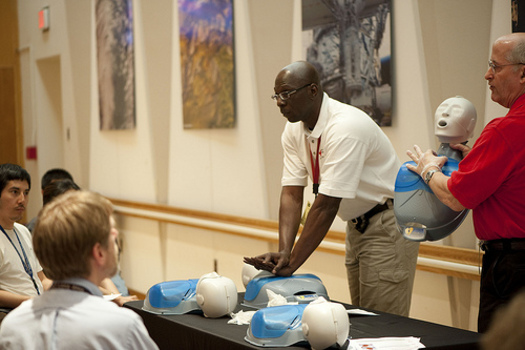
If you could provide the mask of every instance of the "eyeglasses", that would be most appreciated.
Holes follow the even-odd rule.
[[[291,95],[302,89],[311,85],[313,84],[311,83],[310,83],[303,86],[293,90],[285,91],[272,95],[271,98],[276,101],[277,101],[277,98],[279,98],[283,101],[285,101],[289,99]]]
[[[496,73],[496,69],[500,67],[516,65],[524,65],[525,63],[518,63],[500,64],[496,64],[491,60],[489,60],[488,63],[489,68],[491,69],[493,73]]]

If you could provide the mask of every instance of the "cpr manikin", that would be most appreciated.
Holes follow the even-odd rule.
[[[211,318],[218,318],[229,314],[233,312],[237,304],[237,290],[234,282],[230,279],[214,272],[201,276],[196,287],[196,299],[205,316]]]
[[[257,276],[259,277],[266,276],[274,276],[271,272],[263,270],[259,270],[252,265],[244,263],[242,270],[242,281],[245,288],[246,288],[250,281]]]
[[[332,346],[336,345],[340,348],[345,348],[344,346],[349,336],[350,324],[347,312],[343,305],[327,301],[323,298],[320,299],[309,304],[304,310],[302,320],[302,330],[306,338],[310,344],[313,350],[325,349]]]
[[[398,227],[406,239],[417,241],[435,241],[445,238],[457,229],[468,213],[468,209],[458,212],[454,211],[442,203],[435,195],[430,188],[419,175],[407,169],[406,164],[416,164],[410,161],[402,165],[396,178],[394,204],[394,211]],[[435,114],[435,134],[441,143],[436,153],[440,156],[445,156],[449,159],[444,165],[441,171],[448,176],[454,171],[458,169],[458,165],[462,158],[462,153],[450,147],[450,144],[466,143],[473,133],[476,122],[477,114],[475,108],[471,102],[460,96],[445,99],[438,107]]]

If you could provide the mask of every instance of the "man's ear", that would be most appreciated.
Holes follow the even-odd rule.
[[[319,92],[319,88],[317,84],[313,83],[312,83],[310,87],[310,91],[313,97],[317,96],[317,95]]]
[[[99,242],[96,242],[92,249],[92,257],[95,263],[100,266],[104,264],[105,258],[105,252],[103,248]]]

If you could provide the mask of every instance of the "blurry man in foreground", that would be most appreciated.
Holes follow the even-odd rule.
[[[130,310],[119,307],[113,303],[104,300],[98,286],[102,280],[115,274],[117,267],[117,249],[115,241],[119,233],[114,226],[111,203],[100,195],[84,191],[70,191],[45,206],[39,214],[33,235],[34,249],[37,257],[53,282],[51,289],[42,295],[25,302],[6,316],[0,329],[0,348],[17,349],[72,349],[76,348],[133,349],[157,349],[156,345],[150,337],[140,317]]]

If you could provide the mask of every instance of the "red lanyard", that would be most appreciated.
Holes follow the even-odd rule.
[[[317,197],[319,185],[320,168],[319,167],[319,154],[321,139],[321,137],[319,137],[317,145],[316,160],[314,165],[314,162],[312,153],[310,148],[310,157],[313,175],[313,192],[316,197]]]

